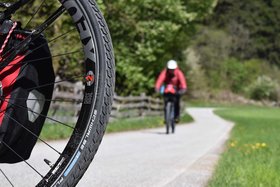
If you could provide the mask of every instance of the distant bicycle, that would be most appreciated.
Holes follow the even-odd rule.
[[[165,107],[165,118],[166,134],[169,134],[170,132],[170,127],[172,133],[175,133],[175,103],[177,98],[176,97],[177,92],[173,85],[166,85],[168,86],[163,86],[161,92],[162,93],[164,97]]]

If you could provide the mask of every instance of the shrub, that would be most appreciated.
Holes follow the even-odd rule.
[[[262,100],[266,99],[273,100],[278,100],[278,95],[277,91],[279,87],[279,86],[276,81],[274,81],[269,77],[265,75],[261,75],[263,76],[259,76],[256,80],[249,88],[249,93],[251,98],[257,100]]]
[[[243,65],[245,64],[241,62],[234,58],[229,58],[231,59],[227,59],[224,63],[223,70],[224,68],[224,77],[226,81],[227,85],[230,89],[232,91],[235,93],[239,93],[243,91],[244,87],[248,84],[249,80],[247,74],[248,76],[248,69]]]

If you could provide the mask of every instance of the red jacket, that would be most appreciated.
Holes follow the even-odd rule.
[[[177,88],[178,90],[187,89],[187,85],[185,76],[179,68],[175,68],[173,76],[171,73],[168,73],[167,69],[164,69],[160,74],[156,82],[155,89],[159,91],[161,86],[171,84]]]

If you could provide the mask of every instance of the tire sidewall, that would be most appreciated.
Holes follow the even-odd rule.
[[[101,142],[106,126],[102,126],[100,123],[100,118],[108,118],[110,114],[103,115],[101,109],[104,104],[104,96],[106,89],[104,85],[106,81],[106,60],[105,53],[106,55],[105,42],[102,33],[102,27],[100,25],[100,19],[103,20],[103,18],[98,10],[94,1],[88,0],[61,0],[61,2],[70,14],[72,17],[80,34],[81,40],[87,40],[87,43],[82,42],[85,56],[86,71],[90,71],[94,68],[95,83],[86,85],[85,92],[85,96],[83,104],[90,114],[91,118],[87,117],[81,121],[86,121],[86,127],[79,144],[76,149],[75,154],[73,154],[71,159],[64,168],[64,169],[57,174],[55,182],[53,182],[51,186],[74,186],[82,176],[85,170],[77,172],[78,165],[80,162],[84,162],[83,157],[87,156],[88,160],[91,161]],[[88,153],[84,150],[90,146],[96,150],[92,155],[87,155]],[[86,169],[90,163],[84,163]],[[92,140],[94,140],[94,145],[92,145]],[[93,48],[89,47],[93,45]],[[61,166],[63,166],[62,162]]]

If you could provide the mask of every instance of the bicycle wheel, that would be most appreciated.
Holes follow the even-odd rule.
[[[171,104],[170,117],[171,115],[170,120],[172,132],[173,134],[175,131],[175,105],[173,100]]]
[[[167,102],[166,107],[166,112],[165,116],[166,115],[165,119],[166,123],[166,134],[169,134],[169,130],[172,124],[172,104],[169,100],[169,102]]]
[[[46,120],[43,131],[48,126],[57,127],[71,131],[66,143],[60,149],[51,145],[55,142],[50,142],[43,138],[36,137],[42,142],[39,146],[40,158],[33,158],[32,154],[30,159],[19,164],[15,164],[9,165],[1,164],[0,169],[7,182],[13,186],[75,186],[83,175],[94,157],[102,140],[106,127],[110,113],[112,102],[115,78],[113,49],[108,29],[104,19],[94,0],[48,0],[34,1],[22,0],[20,1],[13,1],[14,8],[18,9],[12,16],[12,20],[21,24],[25,34],[30,30],[29,35],[24,36],[23,41],[9,49],[6,53],[8,57],[2,61],[2,66],[12,66],[9,59],[11,55],[17,56],[11,51],[22,52],[26,49],[26,44],[30,44],[43,34],[48,43],[52,59],[54,70],[56,77],[60,76],[60,80],[40,85],[40,88],[51,84],[55,87],[53,97],[50,101],[50,110],[47,116],[43,116]],[[72,98],[63,97],[59,88],[65,83],[77,85],[78,81],[81,88]],[[14,184],[17,178],[27,175],[29,170],[33,172],[36,176],[28,177],[28,182],[21,180],[18,183]],[[24,62],[24,65],[33,62],[40,63],[43,59],[32,59]],[[49,151],[52,152],[51,158],[45,158],[44,154]],[[17,173],[21,167],[30,168],[24,170],[22,174]],[[31,110],[31,114],[36,115],[41,115],[34,111],[28,107],[27,110]],[[5,96],[1,95],[3,102],[9,102]],[[13,105],[13,109],[17,110],[23,106]],[[37,46],[31,53],[37,50],[43,46]],[[59,115],[53,115],[53,113],[60,114],[63,118],[59,119]],[[16,100],[23,99],[18,97],[12,99]],[[73,109],[79,105],[79,109],[75,110]],[[64,121],[71,118],[71,122]],[[37,178],[37,181],[32,181],[33,178]],[[45,147],[50,150],[43,149],[40,147]],[[76,86],[69,90],[75,90]],[[32,98],[28,100],[40,100]],[[25,124],[17,124],[23,127]],[[11,7],[9,3],[6,8]],[[78,92],[80,97],[76,98]],[[33,90],[39,87],[32,87]],[[4,141],[0,143],[6,145]],[[46,164],[40,169],[42,164]],[[47,164],[42,162],[44,159]],[[36,145],[33,151],[37,149]]]

